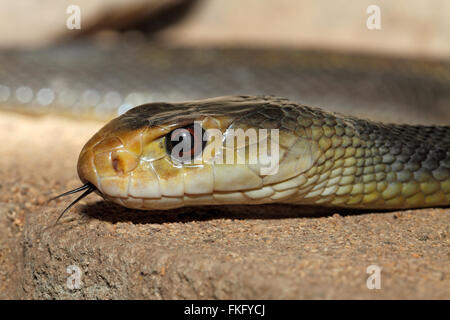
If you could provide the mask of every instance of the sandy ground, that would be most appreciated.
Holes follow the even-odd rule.
[[[47,205],[46,199],[61,192],[80,185],[76,172],[77,156],[82,146],[92,134],[102,126],[100,122],[79,121],[54,117],[36,117],[0,112],[0,135],[2,142],[0,155],[0,298],[41,297],[71,298],[110,297],[177,298],[363,298],[450,299],[450,253],[449,249],[450,209],[430,209],[395,212],[346,214],[333,210],[318,214],[316,210],[281,206],[229,208],[222,212],[216,210],[190,209],[166,213],[153,214],[126,210],[104,204],[98,196],[92,195],[75,207],[61,222],[79,234],[86,234],[86,239],[98,241],[109,239],[130,249],[126,254],[131,255],[134,247],[146,250],[146,244],[158,249],[154,255],[168,254],[174,261],[183,261],[183,272],[193,274],[188,289],[171,281],[165,286],[163,279],[178,270],[175,262],[162,266],[158,277],[162,277],[159,294],[134,294],[130,288],[115,295],[113,290],[106,296],[40,294],[44,289],[32,281],[27,282],[28,295],[24,294],[23,281],[30,269],[23,253],[24,233],[31,227],[29,223],[52,224],[58,212],[70,201],[66,198]],[[371,264],[381,267],[381,290],[370,290],[366,288],[367,269]],[[59,235],[56,231],[49,234],[46,246],[51,249],[53,236]],[[221,272],[219,281],[214,273],[216,269]],[[209,289],[220,283],[223,289]],[[33,236],[27,236],[27,242],[33,242]]]

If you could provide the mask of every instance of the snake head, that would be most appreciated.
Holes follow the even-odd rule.
[[[280,126],[283,113],[278,106],[270,106],[267,99],[250,97],[224,97],[176,104],[154,103],[136,107],[107,124],[87,142],[80,154],[78,162],[78,173],[81,181],[94,185],[100,195],[107,199],[130,208],[145,209],[166,209],[188,205],[228,203],[257,203],[272,202],[270,196],[276,193],[269,185],[292,177],[302,171],[301,165],[309,168],[312,164],[312,158],[308,143],[295,141],[290,129]],[[279,159],[283,159],[283,167],[278,171]],[[238,132],[245,134],[243,140],[239,138]],[[276,164],[276,168],[269,165]]]

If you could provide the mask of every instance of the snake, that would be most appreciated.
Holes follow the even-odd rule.
[[[155,102],[138,106],[109,122],[92,137],[83,148],[78,159],[78,174],[84,185],[74,191],[85,191],[82,196],[95,192],[107,200],[132,209],[151,210],[171,209],[184,206],[281,203],[299,205],[315,205],[362,209],[401,209],[425,207],[446,206],[450,205],[450,126],[434,126],[399,124],[387,124],[344,115],[300,104],[285,98],[270,96],[225,96],[207,99],[173,103]],[[276,157],[276,169],[267,169],[268,160]],[[256,140],[250,137],[249,130],[256,132]],[[245,133],[240,141],[236,132]],[[181,143],[183,148],[173,152]]]

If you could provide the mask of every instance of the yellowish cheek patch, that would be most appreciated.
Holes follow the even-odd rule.
[[[164,137],[162,137],[154,141],[150,142],[145,145],[144,146],[142,152],[142,159],[146,161],[152,161],[157,160],[163,158],[166,154],[164,143]]]
[[[151,162],[155,173],[158,176],[162,195],[172,197],[176,196],[180,197],[184,195],[184,179],[183,168],[172,165],[174,164],[166,157],[161,159]]]

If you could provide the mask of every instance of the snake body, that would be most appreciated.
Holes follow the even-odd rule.
[[[385,124],[329,112],[299,104],[287,99],[268,96],[227,96],[212,99],[175,103],[152,103],[139,106],[112,120],[90,139],[81,152],[78,163],[78,173],[83,182],[92,184],[101,196],[126,207],[146,210],[167,209],[184,206],[219,204],[252,204],[275,203],[306,204],[369,209],[409,208],[450,205],[450,126],[430,126]],[[261,174],[262,158],[253,164],[248,161],[250,155],[239,151],[248,149],[252,142],[235,143],[231,153],[237,158],[241,157],[241,163],[218,163],[204,155],[200,164],[186,164],[175,162],[165,148],[169,132],[197,121],[205,128],[219,130],[226,139],[232,129],[265,129],[267,141],[275,142],[279,155],[279,167],[275,174]],[[224,155],[229,146],[223,143],[219,149]],[[273,137],[272,128],[277,130],[278,138]],[[257,144],[259,149],[261,143],[258,136]]]
[[[17,110],[39,114],[58,113],[75,117],[92,117],[107,121],[131,107],[150,102],[161,101],[189,101],[208,97],[245,94],[282,96],[305,104],[379,121],[414,124],[449,125],[450,113],[450,62],[446,60],[407,59],[395,57],[317,50],[221,48],[166,48],[151,42],[130,43],[126,38],[113,43],[105,43],[81,39],[35,50],[0,50],[0,109]]]

